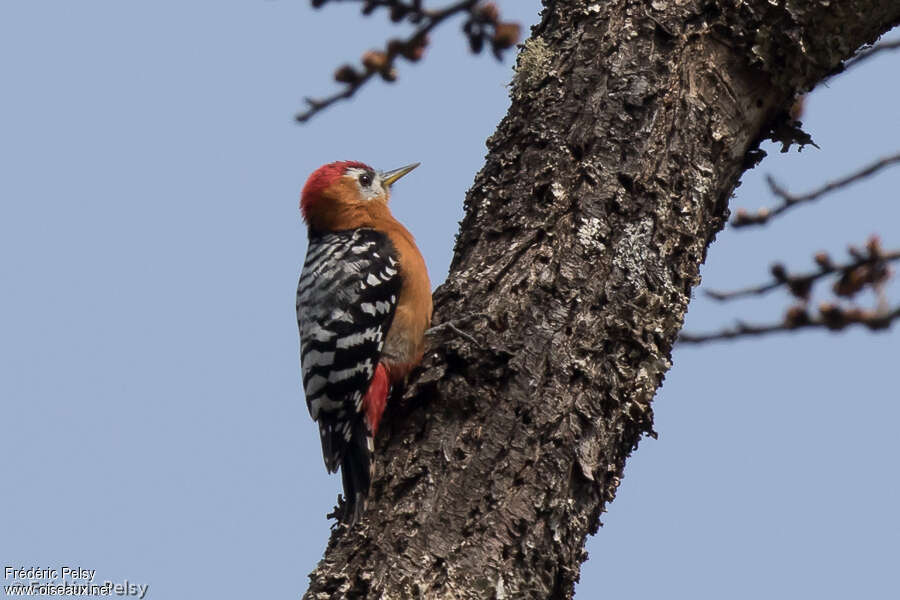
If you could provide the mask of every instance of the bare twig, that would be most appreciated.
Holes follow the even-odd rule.
[[[308,109],[296,115],[295,119],[301,123],[308,121],[311,117],[338,101],[353,96],[360,87],[374,75],[374,72],[367,74],[350,84],[343,90],[325,98],[317,99],[307,97],[303,99],[308,106]]]
[[[482,345],[479,341],[469,334],[459,329],[451,320],[432,327],[424,333],[429,336],[434,335],[445,329],[447,329],[459,336],[465,339],[477,347],[482,347]]]
[[[503,51],[515,45],[518,41],[520,30],[518,24],[501,22],[496,6],[491,3],[480,4],[478,0],[460,0],[441,9],[425,9],[420,0],[312,0],[313,6],[317,8],[329,2],[350,1],[362,4],[362,13],[367,16],[379,8],[390,9],[390,19],[395,22],[407,21],[419,26],[409,38],[389,40],[384,50],[370,50],[362,55],[362,70],[349,64],[340,67],[335,71],[334,80],[345,85],[344,89],[324,98],[304,98],[308,108],[294,117],[299,122],[306,122],[316,114],[341,100],[350,98],[376,75],[389,82],[396,80],[395,58],[401,56],[412,62],[420,60],[424,54],[430,32],[444,21],[458,14],[469,14],[463,29],[473,52],[479,53],[486,42],[490,43],[494,55],[500,60]]]
[[[484,345],[471,335],[459,329],[456,325],[469,321],[479,317],[487,317],[487,313],[476,312],[466,315],[461,318],[448,321],[435,325],[425,331],[425,336],[434,336],[446,329],[451,331],[455,334],[465,339],[480,349]]]
[[[837,180],[828,183],[817,189],[805,194],[797,195],[791,194],[777,183],[770,175],[766,178],[772,192],[782,200],[782,204],[772,209],[764,208],[752,215],[742,208],[738,210],[731,224],[735,227],[742,227],[767,223],[772,218],[799,204],[813,201],[828,193],[852,184],[873,174],[886,167],[900,163],[900,153],[880,159],[858,171]]]
[[[784,286],[803,303],[788,308],[781,322],[768,324],[750,324],[740,321],[733,327],[706,334],[683,333],[678,340],[687,343],[701,343],[711,341],[763,335],[775,332],[817,327],[839,330],[853,324],[862,324],[873,330],[886,329],[900,314],[900,307],[890,311],[884,292],[884,285],[891,276],[891,270],[887,263],[900,259],[900,251],[883,252],[879,237],[874,235],[868,239],[864,251],[851,245],[848,250],[852,260],[845,264],[835,264],[824,251],[814,255],[820,271],[791,276],[780,263],[772,266],[773,282],[728,292],[706,292],[713,298],[721,301],[745,296],[762,294],[779,287]],[[832,274],[838,274],[832,290],[836,297],[849,299],[868,287],[875,293],[878,300],[876,309],[866,309],[856,306],[842,306],[836,302],[823,302],[819,306],[817,315],[811,316],[808,306],[813,285],[817,280]]]
[[[900,40],[894,40],[889,42],[884,42],[877,44],[866,50],[859,53],[844,63],[844,70],[846,70],[857,65],[882,52],[893,50],[900,49]]]
[[[837,331],[854,324],[863,325],[874,331],[881,331],[889,328],[894,320],[900,319],[900,305],[891,310],[875,311],[854,307],[845,309],[833,304],[821,304],[818,317],[810,317],[804,307],[791,307],[781,322],[769,324],[750,324],[739,321],[734,327],[704,334],[682,333],[677,340],[681,344],[695,344],[739,338],[760,336],[773,333],[795,331],[800,329],[821,328]]]
[[[826,254],[820,252],[816,256],[816,261],[820,267],[818,271],[794,275],[787,274],[782,265],[778,264],[772,266],[773,280],[767,283],[729,291],[705,290],[705,294],[714,300],[723,301],[754,295],[761,295],[785,285],[794,296],[802,299],[807,297],[812,286],[816,281],[829,275],[836,273],[846,275],[862,267],[867,267],[872,265],[900,260],[900,250],[885,253],[864,255],[856,255],[852,261],[844,264],[833,264]]]

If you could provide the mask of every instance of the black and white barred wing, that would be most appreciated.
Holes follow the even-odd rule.
[[[312,418],[319,423],[325,465],[329,472],[335,472],[352,445],[366,444],[367,427],[362,414],[363,398],[374,375],[388,330],[393,319],[401,283],[396,252],[386,235],[370,229],[359,229],[351,231],[312,235],[298,286],[297,309],[301,348],[301,370],[308,408]],[[358,452],[371,453],[371,449],[359,448]]]

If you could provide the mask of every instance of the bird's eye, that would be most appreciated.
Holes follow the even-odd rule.
[[[366,187],[370,186],[372,182],[372,177],[369,173],[364,173],[359,176],[358,180],[361,186]]]

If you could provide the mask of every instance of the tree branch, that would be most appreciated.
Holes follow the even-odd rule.
[[[866,50],[862,51],[844,63],[844,70],[857,66],[882,52],[900,49],[900,39],[888,42],[883,42],[875,45]]]
[[[782,203],[774,208],[763,208],[753,214],[739,208],[730,225],[737,228],[765,224],[771,219],[802,203],[811,202],[818,199],[824,195],[847,186],[876,173],[882,169],[900,162],[900,153],[886,157],[882,158],[856,172],[834,181],[827,183],[821,187],[805,194],[797,195],[791,194],[776,182],[771,176],[767,176],[767,181],[772,193],[781,199]]]
[[[394,64],[397,57],[401,56],[412,62],[416,62],[422,58],[432,30],[451,17],[458,14],[469,14],[463,28],[473,52],[479,53],[486,42],[490,43],[493,53],[500,60],[503,52],[518,43],[520,29],[517,24],[500,22],[497,7],[493,3],[479,4],[479,0],[462,0],[441,9],[433,10],[423,8],[421,0],[413,0],[408,3],[401,0],[313,0],[313,6],[318,8],[329,2],[350,1],[361,3],[363,15],[368,15],[378,8],[382,7],[390,10],[390,19],[395,22],[406,20],[419,26],[412,35],[405,39],[393,39],[388,42],[384,51],[376,50],[367,51],[362,57],[362,70],[347,63],[336,70],[334,76],[336,81],[345,85],[344,89],[324,98],[304,98],[308,108],[295,116],[296,121],[303,123],[339,101],[351,98],[367,83],[377,75],[387,82],[395,82],[397,75]]]
[[[787,311],[784,319],[778,323],[766,324],[750,324],[740,321],[733,327],[705,334],[694,334],[682,331],[677,341],[681,344],[698,344],[747,337],[756,337],[781,332],[789,332],[804,329],[824,328],[833,331],[840,331],[851,325],[862,325],[873,331],[882,331],[888,329],[895,320],[900,319],[900,306],[890,310],[869,310],[856,307],[843,308],[831,303],[823,303],[820,307],[818,316],[811,318],[804,307],[793,307]]]
[[[717,301],[725,301],[755,295],[761,295],[781,287],[786,287],[792,295],[800,299],[807,299],[814,283],[827,276],[837,273],[846,276],[863,267],[900,260],[900,249],[892,252],[862,255],[858,251],[852,254],[853,260],[844,264],[833,264],[826,253],[818,253],[815,258],[820,267],[818,271],[794,275],[788,274],[782,264],[776,264],[772,266],[773,280],[766,283],[730,291],[705,290],[704,294]]]

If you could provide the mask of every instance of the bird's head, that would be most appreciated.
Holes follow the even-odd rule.
[[[317,169],[308,179],[301,194],[300,208],[304,219],[311,228],[321,231],[338,230],[361,226],[371,215],[386,211],[392,184],[418,166],[416,163],[386,172],[380,172],[363,163],[355,161],[339,161],[327,164]]]

